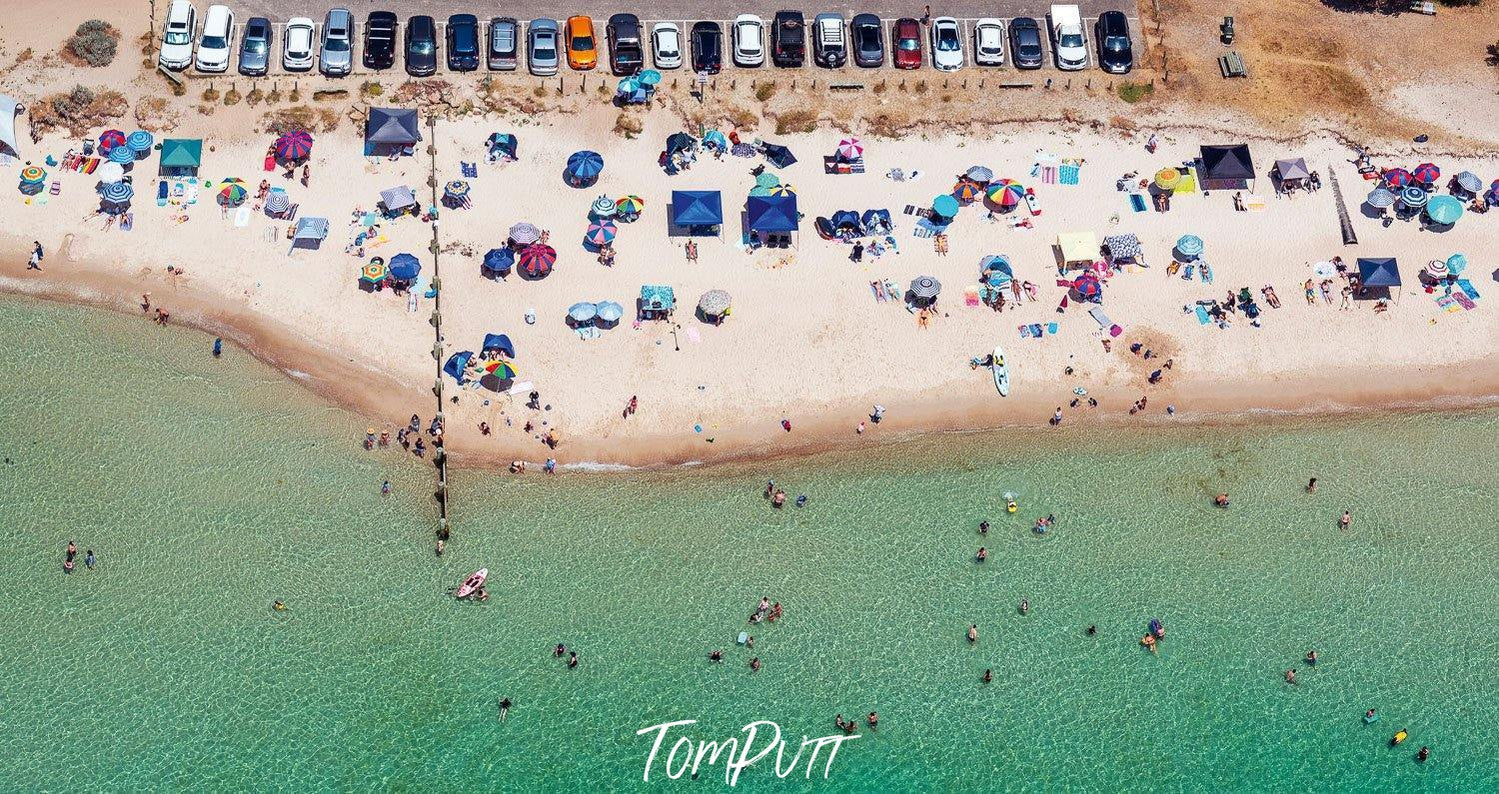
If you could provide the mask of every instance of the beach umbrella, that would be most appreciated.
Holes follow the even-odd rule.
[[[1385,183],[1392,188],[1402,188],[1411,184],[1413,178],[1410,172],[1404,169],[1398,168],[1386,171],[1381,175]]]
[[[778,175],[769,171],[762,171],[756,178],[756,186],[763,187],[768,189],[776,186],[780,184],[780,179]]]
[[[363,282],[373,284],[380,282],[390,275],[388,270],[385,264],[373,259],[370,263],[364,265],[361,269],[360,281]]]
[[[512,361],[501,359],[492,359],[482,364],[481,368],[487,375],[491,375],[499,379],[512,380],[518,376],[518,371]]]
[[[643,70],[635,78],[642,86],[654,86],[660,83],[662,75],[659,71],[653,70]]]
[[[1176,250],[1185,256],[1194,258],[1200,256],[1204,249],[1204,243],[1200,237],[1188,234],[1179,238],[1176,244]]]
[[[994,175],[991,169],[980,165],[976,165],[969,168],[966,173],[967,178],[981,184],[986,184],[994,180]]]
[[[313,138],[309,132],[302,130],[293,130],[282,134],[273,142],[274,155],[277,160],[282,162],[303,160],[309,156],[312,148]]]
[[[704,144],[714,146],[723,149],[728,148],[728,141],[725,135],[721,132],[715,129],[705,133],[702,139]]]
[[[549,274],[555,265],[556,257],[556,252],[551,246],[539,243],[535,243],[522,250],[518,258],[518,265],[522,273],[533,278],[542,278]]]
[[[794,188],[788,184],[781,184],[770,188],[769,195],[773,197],[779,197],[792,196],[796,195]]]
[[[515,259],[515,252],[508,247],[489,250],[486,254],[482,264],[484,269],[500,273],[507,273],[512,269]]]
[[[421,264],[417,257],[409,253],[400,253],[392,257],[389,263],[390,274],[397,279],[407,281],[416,278],[421,269]]]
[[[1390,190],[1384,187],[1375,187],[1366,198],[1366,203],[1373,207],[1380,209],[1385,209],[1394,205],[1398,198],[1396,194]]]
[[[1455,276],[1461,274],[1466,268],[1468,264],[1466,257],[1460,253],[1455,253],[1446,260],[1447,269],[1450,274]]]
[[[1455,180],[1459,188],[1464,191],[1475,194],[1479,192],[1482,188],[1482,184],[1481,180],[1477,175],[1470,171],[1464,171],[1459,173],[1455,176]]]
[[[150,151],[154,143],[154,136],[150,132],[143,130],[136,130],[128,135],[126,139],[125,144],[131,151],[137,154],[142,154]]]
[[[1416,182],[1428,185],[1433,184],[1439,179],[1441,172],[1437,165],[1430,163],[1422,163],[1412,170],[1412,176]]]
[[[632,194],[621,198],[615,202],[616,213],[629,216],[634,216],[643,211],[644,206],[644,202],[642,198]]]
[[[595,217],[604,218],[612,217],[617,212],[617,205],[615,201],[607,196],[600,195],[592,204],[590,210]]]
[[[22,169],[20,173],[20,180],[22,184],[37,184],[42,182],[46,179],[47,173],[45,170],[37,166],[27,166]]]
[[[1319,278],[1332,278],[1336,273],[1336,267],[1333,262],[1323,261],[1315,264],[1312,269],[1314,275]]]
[[[941,287],[940,281],[933,277],[923,275],[913,279],[910,285],[910,290],[913,295],[920,299],[931,299],[936,297],[940,293]]]
[[[842,139],[838,144],[836,149],[836,153],[839,158],[850,161],[861,157],[864,151],[864,147],[858,138],[851,137]]]
[[[1491,184],[1489,190],[1490,193],[1496,195],[1494,196],[1499,196],[1499,179],[1495,179]]]
[[[569,307],[567,311],[568,317],[572,322],[581,324],[594,320],[597,316],[597,304],[589,302],[578,302]]]
[[[452,180],[445,184],[444,189],[445,197],[456,199],[461,199],[467,196],[470,191],[470,186],[468,182],[463,180]]]
[[[1009,179],[1003,179],[988,186],[987,197],[990,202],[1002,208],[1009,208],[1017,205],[1024,199],[1024,188],[1018,183]]]
[[[617,233],[617,227],[613,221],[606,219],[602,219],[591,224],[585,234],[585,240],[592,245],[600,247],[610,244],[614,240]]]
[[[976,200],[984,191],[983,186],[971,180],[965,178],[957,182],[953,188],[952,195],[959,201],[966,204]]]
[[[217,200],[220,205],[231,207],[237,207],[244,203],[248,196],[248,192],[243,185],[236,181],[225,184],[218,192]]]
[[[731,296],[726,290],[715,289],[706,292],[701,296],[698,305],[699,310],[706,316],[719,316],[725,313],[731,306]]]
[[[127,137],[124,132],[114,129],[104,131],[99,137],[98,142],[98,148],[101,153],[107,153],[116,147],[126,143]]]
[[[130,149],[125,145],[120,145],[111,149],[106,155],[107,161],[123,165],[133,163],[136,158],[136,153]]]
[[[619,303],[611,301],[606,301],[596,304],[597,310],[597,320],[607,323],[616,323],[621,320],[624,314],[624,308]]]
[[[1414,185],[1409,185],[1401,190],[1399,198],[1401,203],[1411,208],[1419,208],[1426,204],[1430,197],[1424,188]]]
[[[112,162],[104,162],[93,172],[97,180],[105,184],[109,184],[121,181],[124,175],[124,168],[121,164]]]
[[[1091,301],[1101,296],[1102,286],[1099,279],[1091,273],[1085,273],[1072,282],[1072,288],[1082,300]]]
[[[1434,224],[1444,226],[1453,224],[1462,216],[1464,208],[1461,200],[1449,195],[1439,195],[1430,198],[1425,207],[1426,215]]]
[[[1432,260],[1425,268],[1426,272],[1436,279],[1444,279],[1450,274],[1445,260]]]
[[[947,218],[951,218],[955,217],[959,209],[959,205],[957,199],[950,195],[939,195],[932,201],[932,210],[939,216]]]
[[[520,222],[513,225],[509,230],[508,237],[511,241],[521,245],[529,245],[538,241],[541,233],[539,229],[531,223],[525,222]]]
[[[620,81],[616,90],[616,94],[627,96],[633,94],[640,89],[639,83],[633,78],[625,78]]]
[[[588,150],[581,150],[570,155],[567,161],[567,172],[580,180],[591,180],[597,177],[602,171],[604,167],[604,162],[602,157],[599,153]]]
[[[756,185],[749,190],[748,195],[751,197],[769,197],[771,194],[771,188]]]
[[[106,185],[100,192],[101,198],[106,202],[118,204],[128,202],[133,196],[133,188],[130,184],[123,182],[117,182]]]
[[[1183,176],[1179,169],[1172,167],[1160,169],[1155,176],[1155,185],[1163,190],[1172,190],[1180,184]]]
[[[281,213],[289,209],[290,205],[290,200],[288,194],[283,191],[277,190],[272,190],[268,196],[264,208],[265,212],[272,214]]]

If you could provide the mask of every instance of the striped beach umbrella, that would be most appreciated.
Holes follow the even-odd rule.
[[[1448,226],[1455,223],[1462,215],[1464,210],[1463,203],[1458,199],[1449,195],[1439,195],[1429,199],[1425,207],[1425,212],[1427,216],[1435,225]]]
[[[1495,179],[1491,184],[1489,190],[1490,193],[1499,196],[1499,179]]]
[[[539,229],[533,224],[526,222],[520,222],[513,225],[509,230],[508,237],[511,241],[521,245],[529,245],[538,241],[541,233]]]
[[[409,253],[399,253],[392,257],[389,264],[390,274],[397,279],[405,281],[415,279],[421,270],[421,264],[417,257]]]
[[[123,182],[116,182],[111,184],[106,185],[100,192],[101,197],[105,202],[117,204],[128,202],[133,196],[133,188],[130,184]]]
[[[221,205],[229,207],[237,207],[244,203],[248,196],[248,192],[241,183],[236,182],[225,184],[219,191],[217,195],[217,202]]]
[[[283,191],[273,190],[267,197],[264,210],[268,213],[275,214],[284,212],[290,208],[290,199],[288,194]]]
[[[567,170],[569,174],[580,180],[591,180],[596,178],[602,171],[604,167],[604,160],[599,153],[588,150],[581,150],[570,155],[567,162]]]
[[[794,187],[788,184],[783,184],[772,187],[768,194],[773,197],[783,197],[796,195]]]
[[[987,184],[994,180],[994,173],[990,168],[978,165],[969,168],[966,173],[967,178],[972,180],[981,184]]]
[[[1407,170],[1400,168],[1396,168],[1387,171],[1382,174],[1382,178],[1389,187],[1397,189],[1402,188],[1411,184],[1413,180],[1412,174]]]
[[[27,166],[20,171],[20,179],[23,184],[35,184],[43,182],[47,176],[47,172],[43,169],[37,166]]]
[[[535,243],[522,250],[518,260],[518,267],[522,273],[532,278],[542,278],[549,274],[555,265],[556,257],[556,252],[550,245]]]
[[[1383,187],[1377,187],[1370,192],[1365,201],[1372,207],[1379,209],[1386,209],[1394,205],[1398,198],[1396,194],[1387,188]]]
[[[1424,188],[1415,185],[1411,185],[1402,189],[1399,195],[1400,202],[1406,206],[1412,208],[1417,208],[1425,206],[1429,199],[1429,195]]]
[[[385,264],[377,259],[372,261],[361,268],[360,281],[373,284],[382,281],[389,276],[389,272]]]
[[[1441,279],[1448,277],[1449,271],[1445,261],[1439,259],[1430,261],[1424,270],[1434,278]]]
[[[613,220],[602,219],[591,224],[585,234],[585,240],[594,246],[601,247],[612,243],[617,233],[617,228]]]
[[[1440,178],[1441,172],[1438,166],[1429,162],[1418,165],[1411,173],[1416,182],[1428,185],[1434,184]]]
[[[953,197],[965,204],[970,203],[974,201],[984,194],[984,187],[976,182],[965,178],[957,182],[952,191]]]
[[[931,276],[922,275],[914,279],[910,284],[909,289],[914,296],[921,299],[929,299],[937,297],[941,289],[941,284],[939,280]]]
[[[644,209],[644,202],[642,198],[633,194],[620,198],[615,204],[617,213],[622,215],[631,216],[637,215]]]
[[[1454,178],[1456,183],[1460,189],[1469,193],[1476,194],[1482,189],[1482,184],[1481,180],[1477,175],[1470,171],[1464,171],[1457,174]]]
[[[456,199],[461,199],[467,196],[470,191],[470,186],[468,182],[463,180],[452,180],[445,184],[444,189],[444,193],[446,197]]]
[[[293,130],[282,134],[274,142],[273,146],[275,159],[282,162],[300,161],[310,156],[314,137],[309,132],[302,130]]]
[[[617,206],[614,200],[605,195],[601,195],[591,204],[590,211],[595,217],[602,218],[612,217],[617,212]]]
[[[502,359],[492,359],[482,365],[482,369],[488,374],[501,379],[512,380],[518,377],[518,371],[514,365],[513,361]]]
[[[150,132],[143,130],[136,130],[127,136],[125,144],[130,150],[138,154],[143,154],[150,151],[154,144],[154,137]]]
[[[862,157],[864,150],[862,143],[857,138],[851,137],[840,140],[837,146],[836,153],[839,158],[850,161]]]
[[[1073,281],[1071,286],[1083,300],[1092,301],[1101,296],[1102,288],[1101,283],[1097,276],[1091,273],[1085,273]]]
[[[100,152],[107,153],[116,147],[126,143],[127,137],[125,133],[117,129],[105,130],[99,137],[98,142],[98,148]]]
[[[1198,236],[1188,234],[1179,238],[1175,247],[1178,252],[1185,256],[1194,258],[1199,256],[1203,253],[1205,246],[1203,240]]]
[[[108,161],[122,165],[130,164],[134,162],[137,154],[125,145],[118,145],[110,150],[106,156]]]
[[[1016,206],[1024,199],[1024,187],[1012,179],[1002,179],[988,186],[987,197],[990,202],[1002,208],[1008,208]]]

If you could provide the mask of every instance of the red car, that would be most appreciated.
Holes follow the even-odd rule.
[[[893,25],[892,35],[893,45],[893,62],[895,67],[901,69],[919,69],[923,62],[921,28],[919,21],[912,18],[900,18]]]

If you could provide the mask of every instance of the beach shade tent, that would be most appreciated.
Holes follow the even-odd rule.
[[[888,209],[868,209],[860,216],[860,224],[864,233],[871,236],[888,235],[893,231],[893,220]]]
[[[154,136],[150,132],[143,130],[137,130],[130,133],[126,139],[125,145],[138,159],[147,155],[151,150],[155,142]]]
[[[1381,176],[1385,184],[1393,190],[1398,190],[1409,185],[1414,181],[1411,173],[1405,169],[1401,168],[1395,168],[1384,172]]]
[[[1303,181],[1310,178],[1310,172],[1303,157],[1292,159],[1281,159],[1275,161],[1274,172],[1283,188],[1296,187],[1301,185]]]
[[[954,186],[951,195],[963,204],[969,204],[985,194],[984,186],[967,178],[962,178]]]
[[[408,281],[415,279],[420,272],[421,268],[420,262],[416,256],[409,253],[399,253],[392,257],[389,263],[389,268],[391,276],[399,280]]]
[[[590,213],[597,218],[607,218],[612,217],[616,214],[617,208],[616,202],[612,199],[605,195],[602,195],[594,200],[590,208]]]
[[[487,333],[480,349],[486,354],[499,352],[513,359],[516,355],[514,344],[506,334]]]
[[[629,222],[638,218],[645,205],[644,201],[641,197],[632,194],[621,198],[615,202],[615,213],[617,218],[624,222]]]
[[[1398,294],[1396,289],[1403,284],[1398,269],[1398,264],[1396,258],[1359,258],[1356,262],[1359,274],[1361,287],[1382,287],[1389,288],[1389,292]]]
[[[299,248],[317,249],[328,235],[330,224],[328,218],[314,217],[305,217],[298,219],[294,228],[291,248],[288,253]]]
[[[291,163],[298,163],[308,158],[312,150],[313,138],[311,134],[304,130],[294,130],[282,134],[273,142],[273,153],[276,161],[284,164]]]
[[[538,280],[544,278],[551,273],[554,268],[556,260],[556,251],[551,246],[538,242],[525,247],[520,253],[517,260],[518,269],[523,278]]]
[[[450,356],[443,366],[443,372],[453,378],[461,385],[466,381],[465,372],[471,359],[475,354],[471,351],[459,351]]]
[[[1161,169],[1155,176],[1154,182],[1157,187],[1165,191],[1172,191],[1180,184],[1184,176],[1179,168],[1171,167]]]
[[[518,160],[518,140],[515,135],[506,133],[492,133],[486,141],[487,152],[492,159],[505,159],[513,161]]]
[[[846,232],[856,236],[863,235],[863,226],[859,213],[852,210],[840,210],[835,212],[830,216],[829,223],[835,232],[841,233]]]
[[[703,136],[702,141],[705,146],[714,148],[721,151],[729,149],[728,139],[723,133],[715,129],[707,131]]]
[[[1113,263],[1123,264],[1140,263],[1143,259],[1143,248],[1139,239],[1135,234],[1124,233],[1105,236],[1102,243],[1102,249]]]
[[[1440,168],[1434,164],[1428,162],[1419,165],[1411,171],[1411,175],[1416,182],[1426,185],[1432,185],[1436,183],[1440,177],[1441,173]]]
[[[932,203],[932,211],[941,218],[950,219],[955,217],[959,209],[959,203],[957,199],[951,195],[944,194],[935,197]]]
[[[596,304],[596,310],[595,325],[604,328],[612,328],[624,317],[624,309],[621,304],[611,301],[604,301]]]
[[[233,208],[242,205],[248,198],[248,192],[242,184],[236,181],[224,184],[218,192],[216,198],[217,203],[223,206]]]
[[[1019,205],[1024,200],[1025,190],[1023,186],[1011,179],[1002,179],[989,185],[986,194],[987,201],[1003,210],[1007,210]]]
[[[929,306],[935,303],[941,291],[941,282],[933,276],[922,275],[915,278],[910,284],[907,295],[908,302],[920,307]]]
[[[637,313],[640,319],[659,320],[669,319],[675,308],[675,295],[672,287],[663,285],[642,285],[637,305]]]
[[[966,178],[978,183],[986,185],[994,179],[994,174],[991,168],[979,165],[976,165],[969,168],[965,173]]]
[[[700,297],[697,306],[699,316],[703,321],[718,325],[730,311],[732,306],[730,293],[721,289],[714,289],[706,292]]]
[[[1174,252],[1182,262],[1189,262],[1195,260],[1203,253],[1205,246],[1201,238],[1195,235],[1188,234],[1180,237],[1174,248]]]
[[[541,232],[539,228],[529,222],[519,222],[511,226],[508,233],[508,238],[511,243],[520,246],[527,246],[540,241]]]
[[[1401,204],[1405,207],[1412,209],[1418,209],[1425,206],[1430,198],[1430,196],[1425,189],[1417,185],[1408,185],[1400,191],[1399,198]]]
[[[1365,200],[1365,203],[1374,208],[1382,210],[1391,207],[1397,202],[1398,198],[1397,194],[1385,187],[1375,187],[1368,195]]]
[[[500,275],[508,274],[513,268],[515,261],[515,253],[513,249],[507,246],[502,248],[492,249],[485,254],[481,264],[481,273],[490,273]]]
[[[676,132],[666,138],[666,144],[665,148],[668,155],[674,154],[680,151],[692,150],[697,144],[696,139],[684,132]]]
[[[276,216],[287,211],[290,207],[290,196],[283,190],[277,189],[273,189],[266,198],[264,209],[265,214],[269,216]]]
[[[1477,195],[1482,189],[1482,183],[1481,178],[1471,171],[1463,171],[1454,176],[1453,183],[1458,190],[1470,195]]]
[[[1245,190],[1256,177],[1249,147],[1245,144],[1200,146],[1201,187],[1205,190]]]
[[[795,196],[783,196],[749,197],[746,206],[746,225],[749,232],[756,233],[795,233],[799,227],[797,200]]]
[[[1438,195],[1430,198],[1425,207],[1425,214],[1432,224],[1438,226],[1452,226],[1462,215],[1464,210],[1463,203],[1458,199],[1449,195]]]
[[[608,219],[601,219],[590,224],[585,233],[584,238],[586,244],[596,249],[601,248],[613,242],[617,233],[617,228],[614,222]]]
[[[22,106],[14,99],[0,94],[0,155],[18,158],[20,157],[16,135],[15,120],[22,110]]]
[[[719,234],[723,223],[722,200],[720,191],[694,191],[672,191],[670,226],[674,228],[685,229],[687,234],[695,234],[695,230],[712,229],[714,234]]]
[[[779,168],[786,168],[797,162],[796,158],[788,148],[782,145],[772,144],[765,144],[763,148],[763,153],[767,160],[773,165]]]
[[[361,284],[365,284],[373,286],[385,280],[389,275],[389,271],[385,264],[378,257],[361,267],[360,280]]]
[[[99,182],[105,184],[110,184],[119,182],[123,179],[124,173],[124,168],[121,164],[110,162],[104,162],[95,170],[94,175]]]
[[[366,123],[365,140],[365,152],[367,156],[404,153],[407,149],[423,139],[419,127],[418,115],[416,109],[387,108],[371,107]]]
[[[105,156],[108,162],[116,163],[124,166],[133,164],[136,159],[136,153],[127,146],[122,144],[111,149]]]
[[[991,255],[983,258],[980,263],[980,276],[983,283],[992,287],[1003,287],[1008,285],[1012,282],[1014,277],[1012,265],[1005,255]]]
[[[564,173],[564,180],[571,186],[577,188],[584,188],[592,185],[596,182],[604,167],[604,160],[599,153],[587,150],[575,152],[569,156]]]
[[[845,162],[851,162],[858,159],[861,159],[864,152],[864,147],[858,138],[851,137],[840,140],[835,151],[835,157]]]
[[[1091,265],[1100,254],[1100,245],[1097,237],[1092,231],[1059,233],[1057,237],[1056,247],[1060,261],[1059,269],[1063,269],[1072,264]]]
[[[123,131],[115,129],[110,129],[101,133],[98,140],[98,151],[102,154],[106,154],[117,147],[125,145],[127,137]]]
[[[380,191],[380,203],[383,207],[383,211],[387,214],[394,215],[418,206],[414,193],[408,186],[403,185]]]
[[[201,139],[163,139],[159,155],[159,172],[162,176],[177,177],[196,177],[202,164],[202,155],[203,143]]]
[[[569,307],[567,311],[567,318],[568,324],[574,327],[585,326],[593,321],[597,315],[597,304],[590,302],[578,302]]]

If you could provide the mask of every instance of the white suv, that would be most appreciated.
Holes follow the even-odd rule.
[[[171,70],[183,70],[193,63],[193,39],[196,27],[196,10],[188,0],[173,0],[167,14],[159,57],[159,63],[164,67]]]
[[[736,18],[733,24],[733,59],[737,67],[760,67],[765,61],[764,29],[762,19],[751,14],[742,14]]]
[[[215,73],[228,71],[235,18],[232,11],[225,5],[214,5],[209,7],[204,21],[201,38],[198,45],[195,66],[198,71]]]
[[[682,66],[682,54],[680,30],[676,24],[667,22],[653,24],[652,31],[652,52],[654,64],[658,69],[675,69]]]

